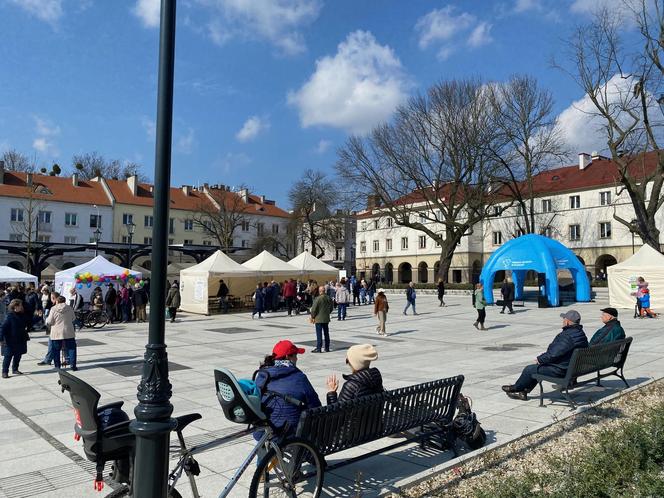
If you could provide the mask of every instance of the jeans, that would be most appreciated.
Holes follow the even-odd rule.
[[[338,303],[337,311],[338,319],[343,320],[345,320],[346,316],[347,309],[348,303]]]
[[[549,376],[564,377],[566,371],[558,367],[550,365],[546,365],[530,364],[524,368],[520,376],[513,387],[515,391],[524,391],[529,392],[537,385],[537,381],[532,378],[532,375],[537,373]]]
[[[368,300],[368,304],[372,304],[375,302],[374,297],[374,292],[367,292]]]
[[[61,355],[60,353],[63,346],[67,354],[68,362],[71,368],[76,368],[76,341],[73,337],[69,339],[57,340],[52,340],[53,348],[53,359],[55,368],[58,369],[61,367]]]
[[[52,363],[54,355],[53,344],[53,342],[49,337],[48,342],[48,347],[47,352],[43,360],[42,361],[50,365]]]
[[[123,322],[127,322],[131,320],[131,304],[127,303],[123,303],[121,306]]]
[[[413,314],[416,314],[416,304],[414,300],[412,301],[408,300],[405,308],[403,313],[406,314],[407,314],[408,308],[412,306],[413,312]]]
[[[3,357],[2,368],[2,374],[8,374],[9,372],[10,362],[12,365],[12,371],[17,373],[19,366],[20,360],[23,354],[15,354],[11,355],[7,355]]]
[[[323,334],[324,336],[324,349],[329,351],[330,346],[329,327],[329,323],[316,323],[315,327],[317,339],[316,349],[321,350],[323,342]]]

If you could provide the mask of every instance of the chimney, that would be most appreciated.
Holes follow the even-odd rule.
[[[592,161],[598,160],[602,158],[597,151],[592,151],[591,156]]]
[[[78,182],[78,177],[77,173],[73,173],[72,176],[72,183],[74,187],[77,187],[79,185]]]
[[[182,185],[182,190],[185,196],[189,196],[191,191],[191,187],[188,185]]]
[[[241,189],[239,193],[244,203],[248,203],[249,197],[249,193],[248,189],[244,188],[242,189]]]
[[[591,164],[592,160],[590,155],[586,153],[579,153],[579,169],[582,170],[586,169],[590,164]],[[594,155],[597,152],[593,152]]]
[[[369,195],[367,198],[367,210],[371,210],[380,207],[380,199],[378,195],[372,194],[374,195]]]
[[[28,186],[32,186],[33,184],[33,173],[27,173],[26,176],[26,182]]]
[[[4,183],[5,164],[5,162],[1,160],[0,161],[0,184]]]
[[[132,175],[128,177],[127,178],[127,183],[131,191],[133,196],[137,196],[137,192],[138,180],[136,175]]]
[[[261,204],[265,204],[266,200],[265,196],[261,194],[260,199]]]

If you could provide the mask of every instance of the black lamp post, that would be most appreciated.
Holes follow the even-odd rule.
[[[128,242],[129,246],[128,249],[127,268],[130,268],[131,264],[132,250],[132,244],[133,236],[135,232],[135,227],[136,225],[132,222],[130,222],[125,225],[128,235]]]
[[[637,225],[637,221],[636,219],[632,219],[630,223],[630,229],[632,240],[632,252],[634,255],[635,251],[635,234],[638,230]]]
[[[129,426],[136,437],[136,451],[133,482],[134,496],[144,498],[166,498],[167,492],[170,432],[175,428],[176,423],[171,417],[173,407],[170,402],[172,390],[168,377],[168,364],[165,340],[165,309],[168,248],[170,179],[171,168],[172,124],[175,49],[176,0],[161,0],[160,45],[158,79],[154,189],[152,257],[152,271],[150,301],[149,336],[145,352],[142,376],[137,395],[139,403],[134,411],[136,418]]]
[[[102,231],[98,228],[94,231],[95,249],[95,257],[98,256],[99,243],[101,239]]]

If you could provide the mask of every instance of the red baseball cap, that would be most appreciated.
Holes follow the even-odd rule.
[[[297,354],[301,354],[305,353],[305,348],[299,348],[289,340],[282,340],[277,343],[273,348],[273,353],[276,358],[282,358],[291,355]]]

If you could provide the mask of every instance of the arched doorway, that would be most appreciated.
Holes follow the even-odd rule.
[[[394,279],[393,278],[393,266],[391,263],[387,263],[384,268],[384,277],[386,282],[388,283],[392,283]]]
[[[373,264],[371,272],[372,280],[377,281],[380,279],[380,266],[378,263],[374,263],[376,264]]]
[[[426,262],[421,262],[418,266],[418,282],[421,283],[428,283],[428,266]]]
[[[13,261],[9,263],[6,265],[12,268],[20,271],[24,271],[24,266],[21,262],[17,261]]]
[[[408,283],[412,281],[412,264],[406,262],[399,265],[398,269],[399,283]]]
[[[68,270],[66,269],[72,268],[76,266],[73,262],[66,262],[62,265],[62,269],[64,270]]]
[[[616,258],[611,255],[606,254],[601,256],[596,260],[595,267],[595,279],[602,280],[606,279],[607,273],[607,267],[617,264]]]
[[[479,279],[481,271],[481,263],[479,260],[475,260],[472,264],[471,271],[471,283],[476,285],[479,281]]]

